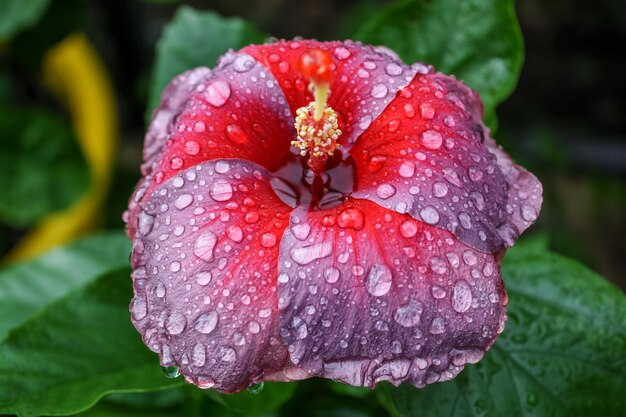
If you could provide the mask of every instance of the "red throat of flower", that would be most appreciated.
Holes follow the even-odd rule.
[[[327,100],[330,93],[329,84],[332,76],[333,64],[332,57],[329,52],[320,50],[310,50],[302,55],[296,69],[310,80],[309,88],[314,95],[314,101],[305,106],[299,108],[296,112],[295,127],[297,139],[291,142],[292,146],[299,148],[302,156],[308,155],[307,165],[317,174],[321,174],[328,158],[334,154],[335,149],[339,147],[337,140],[342,133],[338,126],[338,118],[336,113],[331,107],[327,106]]]

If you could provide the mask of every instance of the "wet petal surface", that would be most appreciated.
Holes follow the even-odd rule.
[[[131,203],[128,216],[131,226],[137,213],[137,203],[150,196],[159,185],[177,173],[202,162],[219,158],[241,158],[257,163],[270,170],[275,169],[289,153],[290,142],[295,136],[292,117],[283,93],[270,72],[252,59],[249,55],[231,52],[223,56],[218,67],[213,72],[196,70],[176,78],[164,92],[161,107],[156,112],[146,137],[145,154],[156,156],[147,157],[144,166],[144,178],[137,187]],[[178,104],[178,113],[174,118],[169,109],[174,104]]]
[[[295,69],[299,59],[307,50],[316,49],[327,51],[332,54],[335,67],[330,84],[331,92],[328,103],[340,116],[339,126],[343,133],[338,140],[345,150],[349,150],[359,136],[384,109],[400,89],[407,85],[418,71],[429,72],[431,68],[421,64],[410,67],[405,64],[391,51],[385,48],[368,46],[350,41],[342,42],[321,42],[306,40],[301,41],[283,41],[268,45],[252,45],[243,49],[272,72],[283,90],[293,115],[298,108],[308,105],[314,99],[308,88],[309,81]]]
[[[326,211],[310,212],[298,209],[292,214],[291,223],[282,240],[278,281],[281,335],[288,348],[291,360],[309,376],[323,376],[359,386],[373,386],[382,380],[397,384],[406,381],[418,386],[453,378],[466,364],[478,361],[504,327],[506,295],[499,273],[499,264],[494,255],[481,253],[460,242],[449,232],[414,220],[410,216],[385,209],[370,201],[352,199],[343,205]]]
[[[279,339],[276,284],[279,241],[288,222],[289,208],[277,199],[271,190],[267,171],[252,163],[239,160],[218,160],[202,163],[185,171],[181,171],[159,187],[145,202],[139,215],[132,260],[135,296],[131,305],[132,319],[148,347],[159,354],[163,366],[178,366],[187,380],[203,388],[214,388],[223,392],[235,392],[264,379],[265,374],[280,373],[287,358],[286,351]]]
[[[408,213],[416,219],[431,225],[449,230],[465,243],[481,251],[493,252],[512,245],[517,237],[536,219],[541,203],[541,185],[533,175],[512,163],[509,157],[497,148],[482,123],[482,108],[477,95],[455,79],[441,74],[418,74],[408,87],[403,89],[359,140],[351,152],[357,168],[359,185],[353,196],[368,199],[400,213]]]

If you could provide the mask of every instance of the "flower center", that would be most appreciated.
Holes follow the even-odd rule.
[[[296,111],[295,127],[297,139],[291,142],[292,146],[299,148],[301,157],[308,156],[307,164],[315,174],[320,174],[324,172],[326,162],[334,153],[339,146],[337,140],[342,133],[338,126],[338,118],[336,113],[331,107],[327,106],[327,100],[330,93],[329,82],[332,76],[333,62],[329,52],[318,50],[312,50],[303,54],[298,62],[297,69],[310,80],[309,89],[314,93],[314,101]]]
[[[354,170],[354,163],[350,155],[343,155],[337,140],[342,133],[339,127],[339,116],[327,103],[330,92],[329,86],[333,68],[332,54],[319,50],[310,50],[302,55],[296,69],[310,80],[309,88],[314,96],[314,101],[296,110],[295,127],[297,138],[290,144],[299,149],[299,155],[293,153],[279,169],[275,170],[272,186],[277,196],[292,208],[302,204],[312,210],[326,209],[341,204],[356,185]]]

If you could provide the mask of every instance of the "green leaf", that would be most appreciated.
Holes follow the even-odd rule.
[[[36,23],[46,10],[51,0],[2,0],[0,3],[0,40],[4,40],[8,39],[20,31]]]
[[[230,49],[238,49],[251,43],[260,43],[267,37],[250,24],[239,18],[224,18],[212,12],[199,11],[187,6],[181,6],[177,11],[173,19],[166,27],[157,45],[155,66],[150,89],[148,108],[148,117],[159,103],[161,92],[173,77],[187,70],[200,66],[213,67],[218,57]]]
[[[259,416],[277,409],[287,401],[294,394],[297,384],[295,383],[282,383],[271,382],[264,383],[262,389],[256,393],[245,391],[236,394],[226,395],[218,393],[215,391],[207,391],[207,394],[214,400],[228,409],[249,417]]]
[[[378,391],[379,398],[393,416],[419,416],[427,410],[428,415],[456,417],[485,416],[529,417],[560,416],[602,417],[623,416],[626,405],[623,389],[626,383],[626,297],[609,283],[578,263],[542,249],[538,240],[529,245],[519,245],[510,250],[504,261],[503,274],[509,295],[508,320],[505,330],[495,345],[478,364],[468,367],[454,380],[429,386],[420,390],[406,385],[397,389],[384,385]]]
[[[0,340],[4,339],[10,329],[20,326],[27,320],[52,303],[85,284],[93,281],[106,272],[127,266],[130,249],[130,240],[121,233],[109,233],[83,239],[64,247],[53,250],[31,261],[13,265],[0,270]]]
[[[421,61],[435,66],[438,71],[455,75],[480,93],[485,109],[485,119],[492,128],[495,124],[495,107],[511,94],[517,83],[523,61],[523,41],[514,10],[514,0],[400,0],[387,7],[362,26],[355,35],[355,39],[370,43],[384,45],[394,50],[407,62]]]
[[[0,189],[4,190],[0,203],[0,219],[15,226],[22,227],[30,225],[44,216],[67,206],[77,199],[87,189],[90,177],[88,169],[80,151],[70,126],[48,111],[41,109],[19,109],[11,107],[1,107],[0,112]]]
[[[91,406],[102,396],[109,393],[154,390],[182,384],[182,379],[170,380],[162,376],[156,356],[143,345],[139,334],[132,326],[128,309],[131,291],[130,269],[124,268],[115,272],[108,273],[91,283],[67,294],[62,298],[50,304],[36,315],[10,331],[8,335],[0,344],[0,413],[14,413],[22,417],[46,415],[67,415],[81,411]]]

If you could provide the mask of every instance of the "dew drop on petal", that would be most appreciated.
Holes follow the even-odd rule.
[[[436,317],[432,320],[431,325],[429,331],[432,334],[441,334],[445,332],[445,325],[444,321],[442,317]]]
[[[323,274],[326,281],[326,282],[331,284],[337,282],[340,276],[340,270],[335,267],[330,266],[332,267],[329,267],[325,268]]]
[[[174,200],[174,205],[177,209],[181,210],[187,207],[192,204],[193,200],[193,196],[190,194],[184,193],[186,194],[182,194]]]
[[[360,230],[364,227],[364,216],[362,211],[358,208],[350,207],[340,212],[337,218],[337,224],[342,228]]]
[[[383,199],[387,199],[391,197],[396,193],[396,189],[393,185],[386,183],[385,184],[381,184],[377,189],[377,194],[379,198]]]
[[[426,148],[434,150],[440,148],[442,144],[443,140],[442,135],[438,132],[434,130],[426,130],[421,134],[420,138],[421,142]]]
[[[217,237],[212,231],[208,231],[201,234],[196,240],[194,246],[193,252],[196,256],[205,261],[209,262],[213,260],[213,250],[217,242]]]
[[[235,124],[231,124],[226,127],[226,132],[227,136],[230,140],[236,144],[245,144],[248,140],[248,135],[240,126]]]
[[[183,313],[175,311],[170,314],[167,318],[165,322],[165,327],[168,332],[172,335],[177,335],[183,332],[186,326],[187,322],[185,315]]]
[[[398,171],[400,176],[404,177],[405,178],[409,178],[413,176],[415,171],[415,166],[412,162],[406,161],[408,162],[403,162],[400,166]]]
[[[308,246],[291,248],[290,253],[290,257],[297,263],[301,265],[306,265],[312,262],[312,261],[326,257],[332,254],[332,244],[329,242],[320,242]]]
[[[410,302],[397,308],[394,314],[394,320],[399,324],[404,327],[412,327],[417,325],[420,323],[421,317],[423,310],[423,306],[420,302],[415,300],[411,300]]]
[[[388,293],[392,285],[392,273],[389,267],[383,264],[375,264],[370,270],[366,278],[366,288],[369,293],[374,296],[382,296]]]
[[[452,306],[454,310],[460,313],[464,313],[470,308],[472,300],[472,295],[470,287],[468,283],[464,280],[460,280],[455,283],[453,290],[452,301]]]
[[[237,243],[241,242],[243,239],[243,233],[242,229],[238,226],[229,226],[226,231],[228,238]]]
[[[383,98],[387,95],[388,91],[388,90],[387,86],[381,83],[382,84],[377,84],[372,87],[371,93],[372,97],[377,98]]]
[[[394,76],[400,75],[403,71],[402,67],[401,66],[394,62],[389,62],[385,67],[385,71],[387,75]]]
[[[216,201],[222,202],[231,199],[233,194],[233,190],[231,184],[224,180],[216,180],[211,186],[210,192],[210,196]]]
[[[415,221],[411,220],[407,220],[400,225],[400,233],[403,237],[408,238],[410,238],[416,235],[418,230],[417,224]]]
[[[209,103],[210,104],[216,107],[220,107],[224,105],[228,100],[230,96],[231,92],[230,85],[226,82],[222,80],[215,80],[207,86],[206,91],[206,98]]]
[[[434,225],[438,223],[440,219],[438,211],[433,207],[431,206],[427,206],[420,210],[420,216],[424,222],[425,222],[429,224]]]
[[[195,328],[197,331],[203,334],[208,334],[212,332],[216,327],[218,323],[219,319],[218,313],[215,311],[210,311],[199,316],[196,321]]]
[[[200,285],[204,286],[209,284],[211,282],[212,278],[212,273],[209,271],[199,271],[195,276],[196,282]]]
[[[343,47],[338,47],[334,49],[333,53],[336,58],[342,60],[349,58],[351,54],[349,50],[347,48]]]
[[[206,359],[206,349],[204,345],[200,343],[197,343],[194,347],[191,355],[193,364],[198,367],[202,367],[205,363]]]
[[[295,225],[291,228],[291,230],[296,239],[303,241],[307,238],[310,232],[310,225],[307,223],[303,223]]]
[[[222,361],[227,362],[234,362],[236,359],[236,353],[234,349],[229,347],[224,347],[219,350],[219,356]]]
[[[448,192],[448,187],[445,183],[439,182],[435,182],[433,185],[433,195],[438,198],[441,198],[446,196]]]
[[[271,232],[266,232],[268,233],[264,233],[261,237],[261,245],[266,248],[270,248],[276,245],[277,241],[277,238],[275,234]]]
[[[258,322],[253,320],[248,323],[248,331],[249,329],[250,333],[255,334],[259,333],[260,329],[260,326]]]

